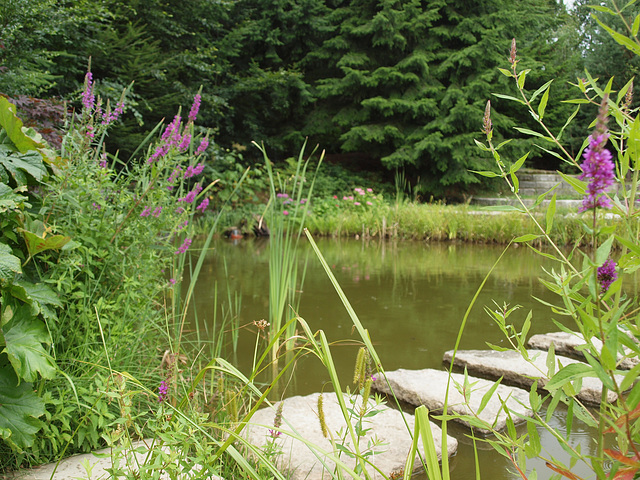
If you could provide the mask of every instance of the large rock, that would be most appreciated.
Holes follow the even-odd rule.
[[[527,362],[518,352],[512,350],[500,352],[492,350],[459,350],[455,357],[455,365],[460,368],[466,367],[471,374],[496,379],[503,376],[503,383],[525,387],[529,387],[533,384],[534,380],[538,380],[538,387],[543,388],[547,381],[548,369],[546,365],[548,352],[539,350],[527,350],[532,363]],[[582,388],[577,396],[581,401],[594,405],[599,404],[601,399],[602,384],[597,378],[585,377],[582,381]],[[566,366],[573,363],[582,363],[577,360],[556,354],[556,371],[560,369],[559,364]],[[450,365],[453,351],[447,351],[444,355],[444,362]],[[614,402],[618,396],[613,392],[608,391],[608,402]],[[623,381],[620,375],[618,381]]]
[[[548,350],[553,343],[555,352],[574,358],[585,359],[582,349],[587,345],[583,338],[579,333],[557,332],[552,333],[533,335],[528,342],[528,347],[533,349]],[[624,356],[618,353],[618,367],[622,369],[630,369],[637,365],[640,361],[637,356]],[[592,341],[597,350],[602,348],[602,341],[594,337]],[[630,352],[625,348],[625,352]]]
[[[119,466],[132,477],[133,479],[142,466],[150,462],[149,448],[162,448],[163,452],[174,459],[176,467],[181,454],[175,447],[156,447],[152,438],[135,442],[127,449],[114,456],[117,462],[112,462],[111,449],[104,449],[91,453],[75,455],[57,462],[15,472],[7,478],[17,480],[41,480],[100,479],[113,478],[106,470],[111,469],[114,465]],[[216,475],[206,476],[201,472],[202,466],[194,465],[189,470],[177,475],[178,480],[224,480]],[[173,477],[167,472],[155,467],[159,480],[168,480]],[[151,474],[147,470],[147,475]]]
[[[387,382],[382,375],[372,384],[376,390],[389,394],[391,393],[390,386],[397,398],[414,406],[425,405],[430,411],[439,412],[443,411],[449,372],[434,369],[412,370],[400,369],[386,373]],[[508,409],[519,414],[511,416],[515,423],[519,423],[525,421],[521,416],[533,416],[533,411],[525,405],[529,405],[529,393],[522,389],[500,384],[479,416],[483,420],[496,429],[500,430],[506,427],[507,415],[502,404],[504,400]],[[455,386],[457,382],[461,387],[464,383],[464,375],[453,373],[448,396],[448,412],[463,415],[469,415],[473,412],[477,412],[484,395],[492,386],[495,382],[468,376],[468,381],[470,385],[469,402],[471,409],[466,405],[464,397]],[[490,433],[489,429],[474,427],[479,432],[485,434]],[[468,421],[461,419],[453,419],[469,426]]]
[[[278,460],[280,469],[290,472],[292,480],[316,480],[332,478],[332,474],[335,464],[327,458],[327,453],[333,453],[331,442],[323,436],[318,415],[317,405],[319,393],[306,396],[296,396],[284,400],[282,430],[285,432],[274,440],[282,453]],[[367,450],[368,441],[377,437],[383,444],[375,448],[376,453],[366,458],[387,476],[403,469],[410,449],[412,440],[408,428],[413,432],[415,419],[413,415],[405,414],[406,424],[400,412],[383,405],[378,407],[381,411],[375,415],[365,419],[363,428],[370,429],[359,443],[361,451]],[[245,432],[251,444],[262,447],[273,440],[269,431],[272,427],[277,408],[269,407],[257,410]],[[335,442],[343,442],[346,424],[338,403],[335,393],[323,393],[323,409],[328,430]],[[437,425],[431,425],[439,457],[441,459],[441,431]],[[457,448],[457,439],[447,436],[447,455],[453,455]],[[342,453],[339,459],[352,468],[355,464],[355,460]],[[372,478],[384,478],[370,466]],[[360,408],[362,402],[361,397],[356,396],[356,409]],[[416,458],[416,470],[420,470],[420,461]],[[290,432],[306,441],[293,438]],[[376,402],[370,401],[370,406],[374,406]],[[348,398],[346,407],[351,407]],[[351,443],[348,448],[353,451]],[[309,445],[314,445],[313,451]]]

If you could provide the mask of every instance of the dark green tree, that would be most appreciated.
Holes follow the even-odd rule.
[[[248,144],[253,140],[260,142],[264,141],[268,147],[282,153],[292,153],[298,150],[304,139],[300,129],[313,101],[304,60],[308,54],[318,48],[327,35],[326,8],[323,1],[311,0],[240,0],[233,4],[224,21],[225,32],[217,41],[219,77],[217,82],[219,95],[224,100],[225,108],[220,124],[220,139],[228,144],[233,143]]]
[[[334,9],[330,18],[337,31],[312,57],[327,64],[326,76],[316,81],[319,100],[306,124],[306,132],[333,148],[348,152],[365,152],[375,162],[379,161],[388,168],[406,168],[414,178],[419,177],[430,192],[439,194],[477,182],[477,177],[468,170],[486,169],[485,158],[475,147],[473,139],[478,137],[486,102],[494,92],[514,92],[509,82],[496,68],[505,65],[512,38],[517,37],[524,56],[545,51],[543,59],[538,56],[530,84],[539,86],[551,78],[541,67],[554,58],[554,37],[563,21],[564,9],[553,0],[517,1],[493,0],[483,2],[469,1],[414,0],[410,1],[379,0],[375,2],[356,1],[343,2]],[[494,122],[499,130],[508,131],[517,124],[528,123],[528,114],[493,97],[496,105]],[[513,142],[513,155],[523,152],[531,142]],[[563,72],[553,69],[556,76]]]

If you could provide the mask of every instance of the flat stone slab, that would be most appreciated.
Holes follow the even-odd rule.
[[[96,452],[71,456],[61,460],[56,469],[56,463],[47,464],[10,473],[8,478],[19,480],[56,480],[109,479],[113,477],[105,470],[112,468],[111,449],[107,448]],[[147,462],[148,450],[153,444],[153,440],[148,439],[143,441],[133,442],[131,448],[127,450],[128,462],[122,457],[118,463],[126,471],[132,473],[138,471],[138,465],[143,465]],[[202,466],[196,465],[189,472],[176,476],[181,480],[203,479],[210,480],[224,480],[214,475],[204,477],[200,472]],[[172,477],[166,472],[162,471],[157,478],[161,480],[168,480]],[[161,447],[166,453],[171,451],[169,447]],[[86,466],[90,468],[90,478]],[[126,467],[129,464],[131,468]]]
[[[425,405],[430,411],[438,413],[443,411],[449,373],[445,371],[433,369],[411,370],[400,369],[395,371],[386,372],[387,381],[380,375],[373,384],[373,388],[381,392],[391,394],[390,385],[396,397],[414,406]],[[502,401],[506,403],[507,408],[523,416],[532,416],[533,412],[529,407],[529,392],[520,388],[507,386],[501,384],[497,388],[479,417],[497,430],[506,428],[507,414],[504,409]],[[493,386],[494,382],[474,377],[468,376],[468,381],[470,385],[469,403],[471,410],[465,403],[464,397],[455,386],[457,382],[461,387],[464,383],[464,375],[453,373],[449,391],[448,412],[464,415],[469,415],[477,411],[484,395]],[[474,427],[475,430],[483,434],[491,433],[489,429]],[[515,423],[520,423],[525,420],[513,414],[512,418]],[[463,424],[470,426],[468,421],[461,419],[453,419]]]
[[[291,480],[318,480],[331,478],[335,464],[327,458],[326,453],[332,453],[333,449],[329,439],[323,436],[318,415],[317,405],[319,392],[306,396],[298,396],[285,399],[282,412],[283,421],[280,429],[284,432],[274,441],[281,452],[278,462],[281,469],[289,472]],[[376,437],[384,444],[375,448],[375,454],[366,458],[388,477],[394,472],[398,472],[403,469],[411,447],[411,436],[400,412],[384,405],[375,407],[381,411],[375,415],[365,419],[363,427],[371,429],[359,441],[361,451],[366,450],[369,441]],[[246,430],[246,436],[251,444],[262,447],[272,440],[269,430],[273,424],[276,411],[275,406],[257,410]],[[339,431],[345,432],[346,426],[335,393],[323,393],[323,408],[326,424],[329,432],[336,442],[340,442],[344,435],[338,435]],[[439,458],[441,458],[441,429],[432,422],[431,426]],[[457,442],[455,438],[447,436],[447,453],[450,457],[457,451]],[[342,453],[339,459],[352,468],[355,464],[355,460]],[[413,431],[415,420],[414,415],[404,414],[409,428]],[[316,447],[315,454],[306,443],[287,434],[293,433]],[[373,468],[369,468],[373,479],[384,478]],[[356,408],[360,408],[362,402],[361,397],[356,396]],[[416,457],[416,471],[421,470],[421,464]],[[369,404],[374,407],[375,402],[370,399]],[[346,395],[347,408],[351,407]],[[349,450],[353,450],[353,445],[348,445]],[[328,468],[323,467],[322,461],[326,464]]]
[[[459,350],[455,357],[455,366],[462,368],[466,367],[470,374],[496,379],[502,376],[504,383],[518,386],[529,387],[533,384],[534,380],[538,380],[538,388],[544,387],[548,370],[546,365],[547,355],[546,351],[532,349],[527,351],[533,362],[533,365],[522,358],[521,354],[511,350],[502,352],[491,350]],[[582,381],[582,388],[577,397],[585,403],[597,405],[601,402],[602,384],[596,377],[584,377]],[[565,366],[574,363],[584,363],[564,356],[556,355],[556,365],[561,364]],[[450,365],[453,351],[447,351],[444,355],[444,362]],[[614,402],[618,396],[613,392],[608,392],[608,401]],[[618,381],[622,381],[622,376]]]
[[[528,347],[533,349],[544,350],[548,350],[553,343],[555,352],[568,356],[581,359],[585,359],[582,349],[586,344],[583,337],[577,332],[570,333],[566,332],[556,332],[552,333],[533,335],[528,342]],[[628,357],[618,354],[618,367],[622,369],[630,369],[640,363],[640,359],[636,357]],[[595,347],[599,349],[602,348],[602,341],[594,337],[592,340]]]

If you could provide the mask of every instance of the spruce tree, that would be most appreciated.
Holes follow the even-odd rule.
[[[480,181],[468,170],[485,170],[490,162],[475,146],[473,139],[478,138],[486,101],[490,99],[496,104],[494,124],[503,131],[510,131],[515,125],[529,122],[529,114],[493,96],[493,92],[514,93],[510,81],[497,70],[505,65],[512,39],[516,36],[526,57],[534,50],[545,51],[544,45],[553,45],[563,9],[552,0],[491,0],[480,2],[467,0],[355,1],[337,4],[330,17],[336,33],[309,57],[325,62],[327,75],[316,80],[318,102],[304,130],[334,150],[367,153],[374,163],[378,161],[388,168],[404,168],[433,194],[445,194]],[[550,56],[532,61],[537,70],[531,73],[531,85],[547,82],[542,66]],[[522,153],[528,142],[513,142],[512,155]]]

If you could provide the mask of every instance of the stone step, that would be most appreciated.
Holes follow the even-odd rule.
[[[128,473],[133,478],[138,478],[138,472],[153,460],[149,455],[150,448],[161,448],[167,458],[174,458],[176,463],[175,477],[171,476],[169,472],[157,465],[152,466],[153,471],[145,470],[142,478],[157,478],[161,480],[168,480],[173,477],[182,480],[193,480],[197,479],[210,480],[225,480],[218,476],[205,474],[201,465],[177,462],[181,457],[182,446],[175,445],[158,447],[156,442],[151,438],[131,443],[130,448],[124,449],[113,458],[120,463],[112,462],[112,449],[105,449],[90,453],[71,456],[58,462],[43,465],[30,469],[26,469],[11,473],[7,478],[14,480],[64,480],[89,478],[93,479],[112,478],[106,469],[112,469],[114,465],[119,466],[122,471]],[[158,475],[153,477],[152,473]]]
[[[555,183],[562,182],[565,180],[558,174],[556,173],[520,173],[517,174],[520,181],[545,182],[551,182]]]
[[[526,351],[533,363],[530,363],[523,359],[519,352],[509,350],[501,352],[490,350],[462,350],[457,352],[454,363],[457,368],[467,368],[468,372],[481,377],[495,379],[503,377],[503,383],[527,388],[531,386],[535,380],[538,380],[538,387],[543,388],[547,381],[548,369],[546,365],[548,352],[530,349]],[[602,384],[597,378],[585,377],[582,381],[582,388],[576,397],[584,402],[593,405],[598,405],[601,399]],[[562,355],[556,355],[556,372],[560,369],[559,364],[565,366],[575,363],[583,363]],[[454,351],[447,351],[444,355],[444,362],[449,365]],[[608,402],[615,402],[617,396],[614,392],[608,391]],[[619,376],[618,381],[622,381],[623,377]]]
[[[575,332],[571,333],[567,332],[553,332],[555,333],[540,334],[534,335],[529,339],[528,344],[529,348],[541,350],[549,350],[551,344],[555,345],[553,350],[557,353],[582,360],[586,360],[582,350],[586,345],[584,339],[579,333]],[[618,368],[625,369],[630,369],[639,364],[640,359],[631,352],[625,347],[628,357],[618,353]],[[598,338],[593,338],[592,342],[599,351],[602,347],[602,343]]]
[[[278,449],[282,452],[278,459],[280,468],[288,472],[293,480],[318,480],[331,478],[335,464],[330,460],[325,452],[333,452],[331,442],[323,436],[318,415],[317,405],[319,392],[306,396],[295,396],[283,400],[281,435],[274,439],[269,431],[273,426],[277,406],[260,409],[255,413],[246,429],[247,440],[253,445],[261,447],[274,440]],[[376,437],[382,441],[382,445],[375,448],[376,454],[367,458],[388,477],[393,473],[402,470],[411,447],[412,439],[408,429],[414,430],[415,416],[404,413],[408,428],[400,411],[381,405],[375,408],[381,412],[365,419],[363,427],[370,429],[360,440],[361,450],[366,449],[369,441]],[[339,406],[335,392],[323,393],[323,408],[325,420],[329,434],[336,440],[342,437],[336,432],[346,429],[346,423]],[[439,458],[441,458],[441,429],[432,422],[431,426]],[[447,455],[451,456],[457,451],[457,442],[455,438],[447,436]],[[342,453],[340,459],[352,468],[355,464],[355,460]],[[356,410],[360,408],[362,401],[360,396],[353,396]],[[372,478],[379,479],[384,478],[371,467]],[[421,462],[416,458],[416,471],[421,470]],[[375,406],[375,402],[370,398],[370,406]],[[309,445],[317,446],[313,451]],[[347,407],[351,406],[347,398]]]
[[[520,188],[530,188],[543,191],[543,192],[548,190],[552,188],[557,185],[559,189],[565,184],[563,180],[553,181],[526,181],[519,179],[519,184]]]
[[[373,382],[373,389],[391,395],[391,389],[397,398],[414,406],[424,405],[432,412],[440,414],[443,410],[449,373],[445,371],[433,369],[411,370],[401,369],[385,373],[388,383],[382,375]],[[510,416],[516,424],[523,422],[525,416],[532,416],[534,412],[528,407],[529,403],[529,393],[521,388],[499,385],[479,417],[498,430],[506,428],[507,414],[504,410],[502,401],[505,401],[508,409],[517,413]],[[470,387],[469,403],[471,410],[465,403],[465,399],[454,384],[464,385],[464,375],[453,373],[448,396],[448,413],[467,415],[477,411],[484,395],[493,386],[494,382],[470,376],[468,380]],[[474,427],[474,430],[482,434],[488,434],[492,430]],[[453,419],[470,427],[468,420]]]

